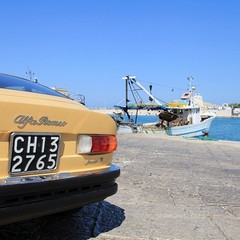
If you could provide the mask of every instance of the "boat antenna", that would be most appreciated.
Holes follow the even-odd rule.
[[[190,105],[193,105],[193,96],[195,88],[196,87],[192,86],[192,82],[194,79],[194,77],[190,76],[186,79],[189,81],[189,90],[191,94],[190,101]]]
[[[188,77],[187,78],[188,82],[189,80],[189,90],[192,91],[192,82],[194,79],[194,77],[190,76]]]

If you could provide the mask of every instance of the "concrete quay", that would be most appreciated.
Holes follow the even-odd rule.
[[[118,179],[119,189],[117,194],[101,202],[86,206],[79,211],[54,215],[4,226],[0,226],[0,240],[7,240],[84,240],[88,239],[95,240],[198,240],[240,240],[240,142],[190,140],[179,137],[173,137],[162,135],[130,134],[118,135],[119,147],[114,156],[114,164],[121,166],[121,175]]]
[[[115,157],[115,163],[122,168],[121,176],[118,181],[119,185],[119,190],[117,194],[107,199],[109,203],[123,209],[125,218],[121,225],[107,232],[101,234],[95,239],[166,239],[176,239],[180,240],[197,239],[236,240],[240,239],[240,142],[207,141],[195,140],[189,140],[178,137],[161,136],[153,135],[131,134],[133,135],[119,135],[119,147]]]

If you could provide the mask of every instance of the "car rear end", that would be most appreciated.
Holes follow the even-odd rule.
[[[49,95],[3,88],[0,88],[0,107],[3,113],[0,123],[0,217],[0,225],[69,210],[102,200],[116,193],[117,189],[116,179],[120,174],[120,169],[112,164],[113,154],[117,147],[116,130],[115,122],[108,116],[90,111],[84,106],[67,98]]]

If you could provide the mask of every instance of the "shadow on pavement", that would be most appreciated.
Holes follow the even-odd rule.
[[[73,240],[77,239],[79,240],[83,240],[95,237],[102,233],[107,232],[121,225],[125,218],[124,210],[121,208],[111,204],[107,201],[103,201],[85,207],[78,211],[72,212],[67,212],[35,219],[7,225],[4,226],[0,226],[0,240],[11,240],[15,239],[20,240],[63,240]]]

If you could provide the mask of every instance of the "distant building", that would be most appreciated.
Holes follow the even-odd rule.
[[[234,109],[233,110],[233,116],[240,116],[240,108],[236,108]]]
[[[232,117],[232,108],[226,103],[222,104],[221,106],[207,103],[204,103],[203,112],[208,112],[216,114],[217,117]]]

